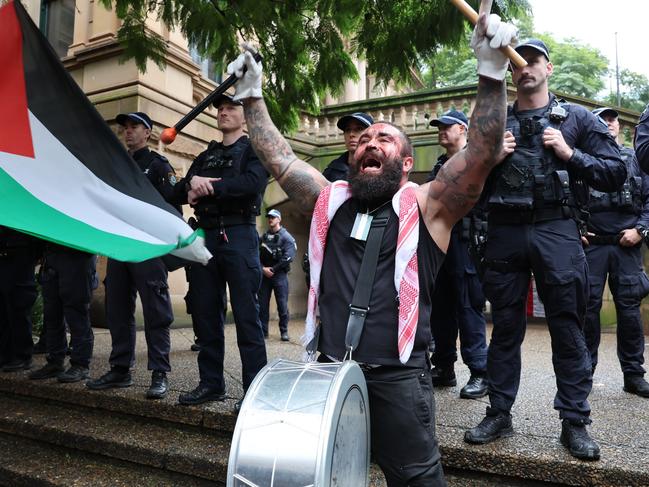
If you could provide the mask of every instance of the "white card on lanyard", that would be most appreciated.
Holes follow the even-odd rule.
[[[360,241],[366,241],[367,239],[373,218],[373,216],[365,213],[357,213],[351,233],[350,237]]]

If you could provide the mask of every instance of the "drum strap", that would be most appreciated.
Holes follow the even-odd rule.
[[[386,226],[390,216],[391,206],[387,204],[376,214],[372,220],[361,264],[354,291],[348,320],[345,340],[346,348],[346,358],[351,360],[351,352],[357,348],[363,329],[364,324],[369,308],[370,299],[376,272],[381,243]]]

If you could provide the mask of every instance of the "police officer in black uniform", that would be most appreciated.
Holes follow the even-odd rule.
[[[600,312],[605,284],[608,276],[609,287],[613,296],[617,317],[617,351],[624,378],[624,391],[649,398],[649,384],[644,378],[645,371],[643,367],[645,342],[640,307],[641,301],[649,292],[649,279],[643,270],[641,248],[643,240],[649,235],[649,177],[641,171],[632,149],[620,146],[620,151],[627,168],[627,180],[618,191],[606,193],[594,190],[590,191],[588,230],[585,240],[589,243],[585,248],[589,269],[590,292],[584,332],[591,357],[593,373],[598,361],[598,348],[600,341]],[[611,134],[617,142],[620,128],[617,111],[611,108],[600,108],[592,111],[605,121]]]
[[[189,297],[199,345],[198,361],[200,380],[196,389],[179,395],[179,403],[187,405],[223,400],[227,394],[223,373],[224,351],[224,324],[226,312],[226,284],[228,288],[237,334],[237,340],[241,358],[244,394],[257,373],[267,363],[264,337],[259,318],[259,305],[257,295],[261,281],[261,267],[259,257],[259,238],[255,225],[269,175],[261,164],[243,131],[244,117],[242,105],[223,94],[216,101],[219,128],[223,134],[223,142],[212,141],[207,149],[196,158],[184,179],[179,182],[176,189],[179,202],[189,202],[194,209],[197,225],[205,231],[206,245],[213,256],[206,266],[192,264],[189,269]],[[235,406],[236,411],[240,406],[240,400]]]
[[[475,266],[469,253],[468,243],[470,227],[480,216],[475,209],[453,227],[446,256],[436,280],[433,298],[433,308],[435,312],[431,314],[431,327],[435,348],[431,358],[434,368],[431,374],[434,387],[449,387],[457,385],[454,367],[457,356],[456,344],[459,332],[462,359],[471,371],[469,382],[460,390],[460,397],[473,399],[487,395],[486,363],[487,359],[486,324],[483,312],[485,301],[481,283]],[[438,128],[439,144],[447,151],[440,156],[428,177],[428,181],[432,181],[447,160],[465,147],[469,121],[463,112],[452,109],[446,112],[442,116],[431,121],[430,125]]]
[[[90,321],[90,303],[96,280],[96,256],[91,254],[52,243],[47,242],[40,274],[40,280],[43,298],[43,320],[46,330],[46,342],[47,360],[44,366],[30,374],[29,379],[44,379],[57,377],[59,382],[68,383],[80,381],[87,378],[94,345],[94,337]],[[68,346],[66,332],[66,322],[69,328],[71,337],[70,346],[70,366],[66,371],[63,365]]]
[[[297,248],[295,240],[292,236],[281,224],[281,214],[279,210],[272,209],[267,214],[269,230],[262,234],[260,248],[260,258],[263,276],[259,294],[261,324],[265,337],[268,337],[269,308],[271,293],[274,292],[278,311],[280,336],[282,341],[289,341],[288,328],[289,315],[288,306],[288,273]]]
[[[3,372],[11,372],[30,369],[32,365],[32,352],[33,346],[31,312],[38,295],[35,277],[35,266],[40,256],[41,246],[39,241],[25,234],[0,226],[0,366]]]
[[[169,361],[170,343],[169,327],[174,320],[167,280],[167,268],[162,258],[155,258],[138,263],[122,262],[108,258],[105,284],[106,292],[106,314],[112,340],[112,349],[109,361],[112,369],[98,379],[87,382],[87,387],[96,390],[133,385],[130,369],[135,364],[135,343],[136,339],[135,316],[136,291],[140,296],[143,309],[145,337],[147,342],[148,356],[147,368],[152,371],[151,384],[145,396],[150,399],[160,399],[166,395],[168,388],[167,373],[171,370]],[[126,144],[133,159],[155,187],[168,202],[173,197],[176,180],[174,170],[166,158],[150,150],[147,145],[152,129],[152,121],[145,112],[136,112],[117,115],[116,120],[124,129]]]
[[[510,411],[518,391],[521,367],[520,349],[526,326],[526,302],[532,270],[540,297],[544,304],[553,350],[553,362],[558,390],[553,404],[562,421],[561,443],[577,458],[591,460],[599,459],[599,446],[590,436],[585,426],[591,422],[588,398],[592,385],[591,359],[582,331],[588,295],[587,263],[581,243],[578,221],[589,190],[583,182],[600,191],[614,191],[624,183],[626,172],[617,145],[600,120],[582,107],[561,102],[548,91],[548,79],[553,71],[548,49],[542,41],[533,39],[515,48],[529,64],[523,68],[513,67],[512,79],[517,88],[517,101],[509,110],[506,127],[515,137],[515,150],[494,172],[485,190],[488,200],[488,236],[485,259],[487,267],[482,287],[492,307],[493,331],[488,353],[489,406],[486,416],[478,426],[465,432],[465,442],[482,444],[513,434]]]
[[[368,114],[361,112],[357,112],[341,117],[337,122],[337,126],[343,133],[345,146],[347,150],[337,158],[330,162],[323,172],[323,176],[328,180],[332,182],[339,180],[346,180],[348,175],[350,163],[357,146],[358,138],[364,129],[368,127],[374,123],[373,118]]]
[[[634,147],[636,152],[636,157],[642,170],[649,175],[649,105],[647,105],[640,118],[638,124],[635,129]]]

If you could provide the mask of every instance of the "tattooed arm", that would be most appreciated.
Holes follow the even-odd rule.
[[[321,190],[329,183],[317,170],[307,163],[298,159],[288,143],[275,126],[269,115],[264,101],[260,98],[247,98],[243,100],[245,117],[251,144],[266,169],[279,183],[290,199],[294,201],[300,209],[307,213],[312,212],[317,198]]]
[[[489,172],[499,162],[505,128],[506,112],[506,94],[504,82],[480,77],[476,104],[471,117],[467,147],[450,158],[442,167],[435,180],[418,188],[418,201],[428,229],[431,235],[441,249],[446,250],[453,225],[472,208],[479,198]]]

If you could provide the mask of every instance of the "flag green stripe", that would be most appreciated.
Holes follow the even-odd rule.
[[[19,184],[0,167],[0,208],[4,208],[0,213],[0,224],[23,231],[37,236],[48,235],[47,240],[88,252],[100,254],[123,261],[138,262],[163,255],[175,249],[177,245],[161,244],[153,244],[103,231],[71,217],[45,204]],[[12,211],[6,210],[12,207]]]

